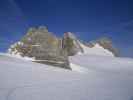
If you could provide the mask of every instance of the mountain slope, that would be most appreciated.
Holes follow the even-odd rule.
[[[70,58],[70,62],[76,64],[81,67],[83,67],[88,70],[87,71],[86,73],[80,73],[63,69],[57,68],[43,64],[40,64],[20,59],[9,56],[8,55],[0,54],[0,88],[0,100],[132,100],[133,98],[133,67],[132,69],[133,65],[132,59],[125,59],[110,57],[101,56],[79,55],[75,56],[72,58]]]
[[[117,56],[116,49],[113,47],[112,42],[112,41],[107,38],[102,38],[94,42],[92,42],[85,44],[80,41],[74,34],[70,32],[66,32],[64,35],[63,40],[63,45],[65,49],[67,49],[68,54],[69,56],[73,56],[77,54],[85,54],[89,55],[88,54],[92,55],[96,55],[111,56],[115,56],[113,57]]]
[[[70,57],[69,58],[70,62],[74,64],[82,67],[87,70],[97,71],[101,72],[100,71],[113,73],[125,75],[131,75],[129,74],[133,75],[133,59],[129,58],[123,58],[113,57],[107,56],[91,55],[78,55]]]
[[[84,53],[82,54],[93,55],[97,55],[106,56],[110,56],[114,57],[114,54],[108,50],[103,48],[103,47],[98,44],[95,44],[92,48],[88,47],[85,45],[81,43],[80,44],[83,49]]]
[[[20,41],[14,44],[13,43],[9,49],[9,54],[16,56],[23,57],[34,58],[33,60],[36,62],[40,63],[44,63],[50,65],[52,65],[68,69],[70,69],[68,61],[68,59],[67,55],[61,47],[61,40],[55,36],[55,35],[48,31],[47,27],[42,26],[35,28],[30,28],[26,34],[24,35]],[[59,64],[58,62],[63,62]]]
[[[78,54],[96,55],[109,56],[115,57],[117,54],[116,50],[113,46],[111,40],[107,39],[101,39],[93,43],[89,43],[87,46],[86,44],[81,42],[73,33],[69,32],[65,32],[63,37],[61,38],[56,37],[53,33],[49,32],[47,27],[43,26],[39,26],[41,27],[31,28],[30,28],[24,36],[23,36],[21,40],[11,45],[8,51],[10,52],[7,52],[11,55],[16,56],[20,58],[23,58],[31,60],[35,62],[46,64],[63,68],[71,70],[70,65],[70,63],[68,57],[70,56],[74,56]]]

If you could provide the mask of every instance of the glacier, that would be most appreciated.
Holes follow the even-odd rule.
[[[55,67],[43,64],[36,63],[29,61],[4,54],[0,54],[0,100],[133,100],[133,59],[127,58],[118,58],[106,56],[92,55],[83,54],[81,55],[77,55],[70,57],[69,58],[70,61],[75,70],[72,71]]]

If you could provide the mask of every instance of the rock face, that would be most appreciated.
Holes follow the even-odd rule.
[[[78,53],[79,52],[83,52],[83,50],[79,43],[79,41],[74,34],[70,32],[65,32],[67,33],[64,33],[63,41],[62,45],[63,43],[63,47],[67,52],[68,56],[72,56]]]
[[[94,50],[94,48],[93,47],[97,44],[99,44],[102,49],[100,49],[100,53],[102,56],[101,51],[105,53],[103,50],[104,49],[105,49],[110,52],[111,52],[116,56],[118,56],[119,55],[118,50],[113,47],[112,42],[112,41],[107,38],[102,38],[95,41],[90,42],[86,44],[81,43],[76,37],[73,33],[69,32],[64,33],[64,35],[62,39],[57,38],[57,37],[50,32],[48,31],[47,27],[41,26],[42,27],[34,28],[30,28],[25,36],[18,42],[12,45],[9,50],[9,53],[13,55],[17,55],[23,57],[35,58],[31,60],[35,62],[42,63],[57,66],[68,69],[71,69],[70,66],[68,58],[69,56],[73,56],[77,54],[85,54],[86,51],[88,55],[89,54],[92,54],[93,51],[93,54],[97,54],[98,50]],[[92,47],[93,49],[91,49]],[[96,47],[95,49],[97,49]]]
[[[63,50],[61,45],[62,41],[63,40],[59,39],[51,33],[50,33],[46,27],[41,27],[37,28],[33,28],[29,29],[29,30],[25,36],[24,36],[20,42],[22,45],[17,44],[17,45],[13,46],[15,47],[11,49],[13,50],[13,49],[15,50],[22,56],[34,57],[35,59],[34,61],[36,62],[48,64],[56,65],[61,67],[70,69],[68,61],[67,55],[64,50]]]

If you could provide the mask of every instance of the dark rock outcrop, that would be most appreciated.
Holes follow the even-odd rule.
[[[79,52],[83,52],[83,50],[81,46],[80,47],[80,42],[79,41],[74,34],[70,32],[66,32],[65,34],[64,32],[63,42],[62,40],[63,48],[64,49],[65,49],[68,55],[68,56],[72,56],[78,53]]]
[[[43,63],[58,66],[65,68],[70,69],[68,59],[67,52],[66,54],[64,50],[63,50],[61,45],[62,41],[63,40],[59,39],[51,33],[50,32],[49,33],[47,28],[42,26],[42,27],[37,28],[33,28],[29,29],[29,30],[25,36],[21,39],[20,43],[24,45],[19,45],[18,43],[16,47],[15,45],[15,49],[23,56],[33,57],[35,58],[35,62]]]

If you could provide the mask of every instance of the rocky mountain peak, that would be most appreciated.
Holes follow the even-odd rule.
[[[9,53],[14,55],[18,55],[24,57],[33,57],[35,62],[43,63],[52,65],[59,66],[63,68],[71,69],[69,65],[69,61],[68,57],[71,56],[73,56],[77,54],[93,54],[108,55],[113,53],[115,56],[119,56],[118,55],[117,49],[113,47],[112,42],[110,39],[106,38],[101,38],[97,40],[89,42],[90,43],[85,44],[80,41],[72,32],[65,32],[63,37],[61,39],[55,36],[53,33],[49,32],[47,27],[45,26],[39,26],[41,27],[36,27],[30,28],[21,40],[14,44],[9,48]],[[105,54],[103,53],[108,52],[110,53]],[[99,45],[95,45],[98,44],[100,44]],[[100,45],[100,47],[98,46]],[[94,47],[96,48],[93,48]]]
[[[70,32],[65,32],[64,34],[64,38],[70,38],[76,40],[77,40],[76,35],[75,37],[74,33]]]
[[[98,42],[99,44],[100,45],[104,48],[108,50],[114,54],[115,56],[119,56],[119,52],[118,49],[116,49],[113,45],[112,40],[106,37],[107,38],[103,37],[105,38],[99,38],[101,39],[97,40],[97,44]]]
[[[95,40],[91,41],[88,43],[86,43],[87,46],[91,48],[92,48],[97,44],[98,44],[105,49],[113,53],[115,57],[116,55],[116,57],[119,56],[119,52],[118,49],[117,49],[114,47],[111,39],[107,37],[102,37],[102,38]]]
[[[67,52],[68,56],[72,56],[78,53],[79,52],[83,52],[83,50],[79,43],[79,41],[73,33],[69,32],[65,32],[64,34],[63,41],[63,47]]]
[[[55,36],[55,35],[48,31],[48,29],[44,26],[40,26],[42,27],[35,28],[31,28],[27,33],[19,42],[23,44],[24,45],[20,45],[17,43],[12,46],[12,48],[10,48],[10,51],[14,52],[15,49],[15,52],[18,52],[18,54],[22,54],[20,56],[34,57],[35,58],[34,61],[37,62],[41,63],[57,65],[65,68],[69,68],[68,59],[67,60],[67,55],[63,49],[62,48],[61,43],[62,41]]]

